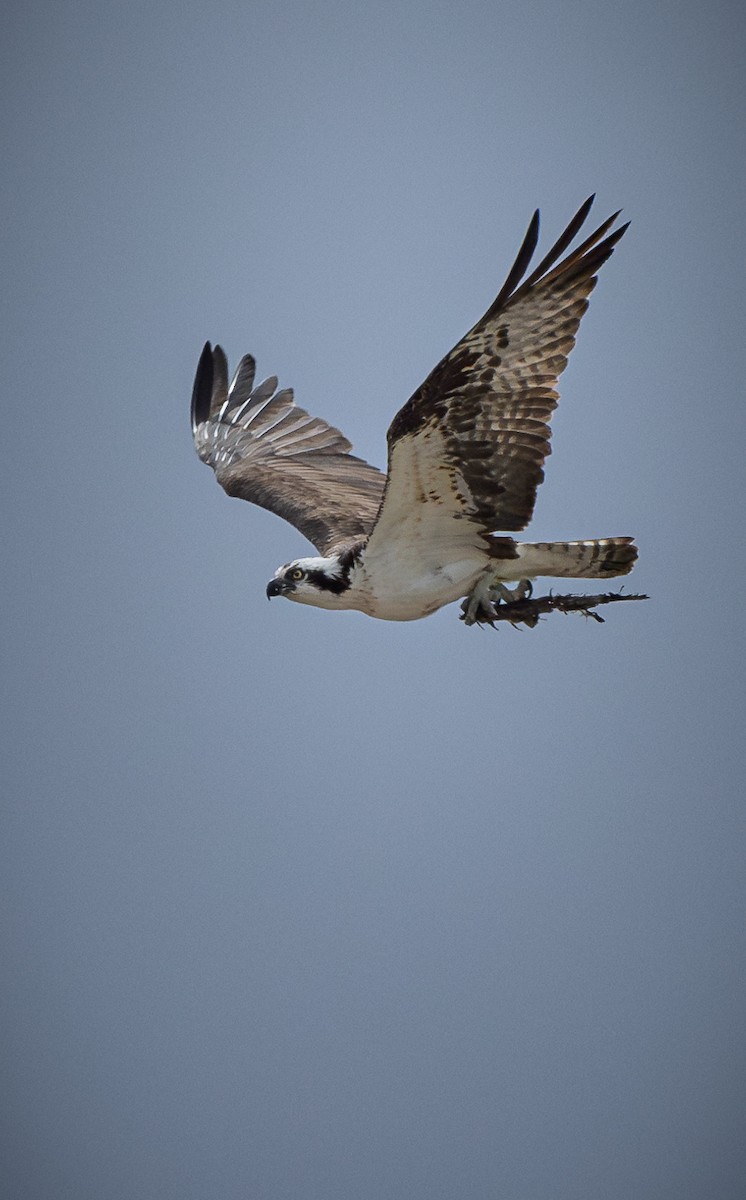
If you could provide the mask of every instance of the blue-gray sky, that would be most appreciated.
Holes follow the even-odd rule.
[[[744,260],[743,19],[737,4],[600,3],[140,3],[69,3],[12,5],[3,44],[4,644],[5,797],[3,819],[5,1194],[21,1200],[630,1200],[734,1200],[744,1194],[743,474]],[[279,519],[226,498],[193,453],[187,419],[193,371],[204,339],[220,340],[233,363],[247,351],[380,466],[392,414],[495,296],[535,206],[541,205],[545,247],[591,190],[601,218],[622,205],[633,226],[603,273],[567,373],[533,531],[539,538],[636,534],[642,559],[630,583],[653,599],[609,611],[606,625],[556,615],[531,632],[465,630],[454,607],[407,626],[265,600],[266,579],[307,544]]]

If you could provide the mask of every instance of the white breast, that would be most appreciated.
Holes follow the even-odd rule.
[[[489,558],[479,547],[450,546],[444,545],[437,550],[429,544],[426,554],[420,553],[417,539],[410,542],[407,551],[403,550],[404,540],[400,538],[388,554],[379,546],[376,553],[369,557],[365,550],[359,564],[352,571],[350,588],[346,594],[352,606],[378,619],[403,621],[419,619],[466,595],[484,570]]]

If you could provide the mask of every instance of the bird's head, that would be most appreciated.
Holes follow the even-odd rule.
[[[278,568],[266,589],[267,597],[283,596],[294,601],[318,607],[333,609],[346,607],[341,598],[349,587],[349,571],[341,561],[339,555],[328,557],[313,557],[297,559]]]

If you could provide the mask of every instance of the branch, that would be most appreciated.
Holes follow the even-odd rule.
[[[594,611],[598,606],[616,602],[646,600],[649,596],[642,594],[607,593],[594,595],[550,595],[491,605],[489,613],[483,606],[473,622],[481,627],[488,626],[495,627],[498,621],[507,621],[515,626],[523,624],[530,628],[536,627],[541,615],[553,611],[568,612],[578,612],[600,623],[604,623],[604,618]],[[465,620],[467,600],[462,603],[461,620]]]

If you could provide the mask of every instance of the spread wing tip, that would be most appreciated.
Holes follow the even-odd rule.
[[[562,256],[568,249],[585,222],[595,200],[595,192],[584,201],[560,236],[529,275],[523,278],[529,264],[523,252],[527,242],[527,237],[509,276],[489,312],[493,316],[509,303],[524,295],[537,285],[546,283],[562,275],[568,281],[579,270],[588,275],[593,275],[608,258],[628,227],[629,222],[612,232],[608,232],[621,214],[621,209],[613,213],[579,245],[563,259]],[[523,265],[523,271],[518,272],[519,265]]]
[[[484,318],[493,318],[510,303],[526,293],[538,284],[542,284],[562,274],[568,279],[578,270],[591,275],[606,261],[629,226],[629,221],[613,232],[608,232],[621,213],[621,209],[614,213],[564,259],[560,260],[586,221],[596,197],[594,192],[584,201],[560,236],[530,274],[525,276],[538,243],[540,216],[538,208],[534,213],[515,261],[498,295]]]

